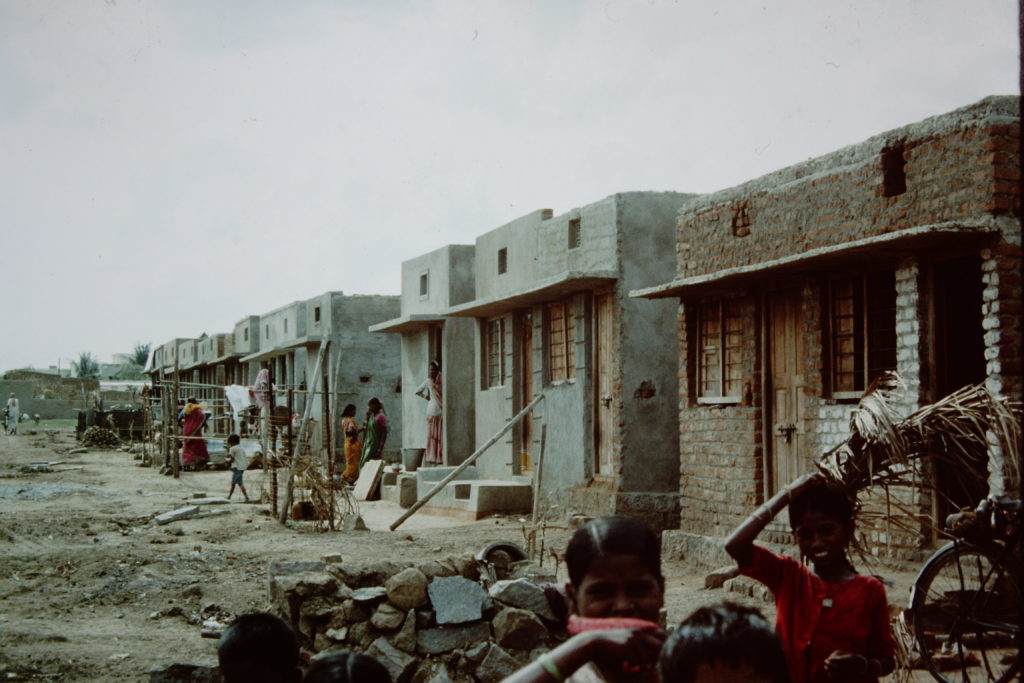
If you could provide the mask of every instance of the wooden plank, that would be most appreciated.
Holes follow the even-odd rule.
[[[370,500],[378,488],[381,478],[384,464],[384,460],[368,460],[361,470],[353,492],[353,496],[357,501]]]

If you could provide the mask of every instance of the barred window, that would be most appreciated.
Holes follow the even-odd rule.
[[[505,329],[504,318],[497,318],[487,321],[485,329],[486,335],[486,349],[487,383],[486,388],[501,386],[505,383]]]
[[[699,381],[698,402],[739,402],[742,397],[742,319],[738,300],[715,300],[701,304],[698,313],[699,340],[698,355],[698,373]]]
[[[549,304],[547,308],[548,314],[548,331],[547,340],[550,382],[555,382],[573,378],[575,374],[574,343],[574,315],[571,299]]]
[[[835,398],[858,398],[872,381],[885,371],[896,368],[896,297],[894,272],[890,270],[873,273],[832,279],[829,290],[830,361],[829,365],[831,394]]]

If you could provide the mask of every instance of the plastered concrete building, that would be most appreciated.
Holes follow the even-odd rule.
[[[475,448],[474,384],[475,380],[474,343],[477,327],[473,319],[448,317],[444,315],[449,308],[472,300],[474,296],[474,245],[449,245],[402,263],[401,313],[399,317],[371,326],[369,331],[398,335],[401,341],[402,416],[404,425],[401,444],[404,449],[425,449],[427,440],[426,401],[414,392],[426,378],[428,363],[433,360],[439,361],[442,369],[443,447],[445,465],[459,465]]]
[[[984,381],[993,392],[1021,398],[1019,163],[1018,97],[990,97],[970,106],[894,130],[726,190],[690,199],[680,208],[677,225],[677,271],[673,280],[633,293],[655,301],[678,300],[681,530],[666,534],[666,548],[707,564],[721,562],[720,541],[755,507],[803,471],[824,452],[848,437],[848,416],[870,381],[884,370],[896,369],[909,383],[907,412],[967,384]],[[970,476],[938,466],[930,474],[936,495],[924,489],[903,492],[922,517],[941,520],[952,507],[976,503],[984,493],[985,470],[974,473],[981,484],[968,484]],[[917,518],[904,520],[918,529],[908,533],[884,525],[865,528],[873,551],[896,560],[914,560],[933,541]],[[785,524],[779,520],[770,527],[766,539],[787,541]]]
[[[541,434],[546,433],[539,510],[552,516],[628,513],[642,517],[659,528],[678,525],[678,467],[675,303],[652,304],[629,298],[629,290],[665,281],[674,271],[675,215],[688,194],[637,192],[617,194],[555,217],[550,209],[536,211],[480,236],[475,243],[474,300],[449,308],[445,315],[475,320],[474,355],[475,442],[481,446],[537,395],[545,395],[531,415],[477,460],[478,477],[485,480],[521,480],[528,487],[540,456]]]
[[[385,453],[390,459],[397,459],[401,443],[402,424],[400,343],[399,339],[367,332],[369,324],[399,313],[400,300],[397,296],[349,295],[332,290],[307,300],[289,303],[264,314],[247,316],[235,324],[233,332],[172,340],[155,349],[149,374],[155,380],[171,380],[177,370],[179,381],[223,386],[229,384],[252,385],[261,367],[265,365],[271,370],[277,390],[276,403],[286,405],[288,388],[294,389],[293,410],[302,415],[308,399],[314,427],[311,436],[311,447],[319,448],[323,418],[322,397],[322,376],[334,378],[331,411],[336,418],[346,403],[355,403],[361,420],[370,397],[379,397],[385,406],[392,432]],[[327,339],[332,343],[318,377],[313,376],[320,344]],[[221,396],[215,388],[204,387],[193,390],[201,400]],[[337,445],[341,445],[341,435],[335,434]]]
[[[258,327],[248,320],[235,327],[236,345],[239,331],[245,336],[258,336],[259,349],[239,359],[256,370],[265,363],[271,371],[278,390],[277,403],[284,404],[288,387],[298,390],[292,404],[294,412],[303,414],[308,396],[310,416],[318,423],[313,438],[314,445],[320,442],[322,376],[335,377],[332,415],[338,415],[346,403],[354,403],[361,420],[370,397],[379,397],[383,403],[389,420],[391,433],[386,448],[387,456],[397,460],[402,430],[400,339],[369,333],[369,324],[399,313],[401,300],[398,296],[346,295],[339,291],[331,291],[303,301],[296,301],[259,316]],[[330,347],[318,377],[313,376],[321,342],[330,340]],[[340,435],[334,434],[337,444],[341,444]]]

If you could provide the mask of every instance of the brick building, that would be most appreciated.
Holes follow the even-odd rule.
[[[1019,164],[1018,97],[988,97],[975,104],[873,137],[865,141],[722,191],[693,198],[682,205],[677,222],[677,273],[674,281],[632,293],[639,298],[679,298],[679,390],[681,531],[668,533],[665,544],[697,561],[719,562],[718,543],[749,511],[810,466],[824,452],[847,437],[849,415],[861,393],[878,373],[894,368],[908,380],[908,411],[969,383],[985,381],[992,391],[1021,398]],[[939,519],[952,505],[974,503],[984,491],[985,472],[951,472],[938,467],[928,474],[936,488],[901,492],[925,518]],[[882,526],[866,529],[874,551],[894,559],[912,560],[933,540],[918,520],[917,534]],[[769,530],[782,542],[787,528],[777,520]]]

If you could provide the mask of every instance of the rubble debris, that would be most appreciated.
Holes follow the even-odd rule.
[[[116,447],[120,444],[120,440],[115,432],[109,429],[97,426],[87,428],[81,438],[81,442],[84,446],[88,446],[102,448],[112,448]]]
[[[527,578],[508,579],[497,585],[494,594],[540,611],[507,603],[488,596],[489,572],[481,572],[474,556],[468,554],[417,563],[381,561],[364,564],[320,561],[268,562],[271,608],[293,626],[303,647],[313,654],[341,649],[370,654],[387,667],[397,681],[412,683],[448,683],[472,680],[498,680],[521,667],[531,657],[550,649],[565,635],[561,625],[552,619],[542,588]],[[530,568],[516,561],[516,569],[534,577],[545,574],[539,567]]]

